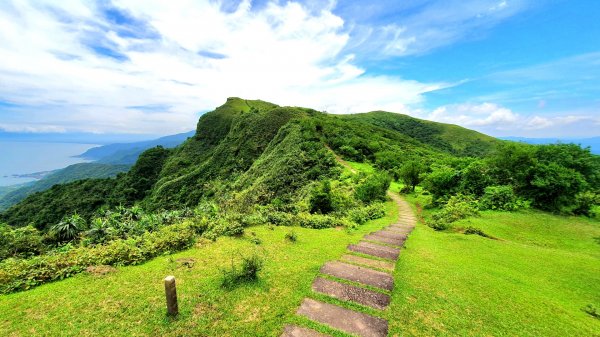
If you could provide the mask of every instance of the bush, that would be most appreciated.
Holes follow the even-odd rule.
[[[293,230],[288,232],[285,235],[285,239],[291,242],[296,242],[298,238],[296,233]]]
[[[115,266],[139,264],[153,257],[163,254],[181,250],[192,246],[195,241],[195,228],[190,222],[165,227],[153,233],[146,233],[136,238],[114,240],[108,244],[91,247],[80,247],[67,250],[50,255],[38,256],[25,260],[8,259],[0,263],[0,293],[7,293],[15,291],[28,289],[44,283],[69,277],[85,270],[88,266],[99,265],[110,265]]]
[[[376,201],[384,201],[386,198],[386,194],[391,182],[390,176],[387,173],[379,172],[370,175],[361,183],[356,187],[355,193],[355,197],[359,200],[367,204]]]
[[[385,209],[384,204],[380,203],[374,203],[365,207],[351,209],[347,215],[350,220],[360,225],[365,223],[370,220],[381,218],[385,216]]]
[[[453,222],[457,221],[466,217],[478,214],[478,201],[472,197],[459,194],[451,197],[441,211],[433,214],[432,219],[428,224],[431,227],[436,230],[445,230],[449,228]]]
[[[513,211],[525,207],[525,202],[517,197],[514,192],[512,187],[507,185],[501,186],[490,186],[485,188],[483,196],[481,197],[479,205],[481,210],[492,210]]]
[[[309,202],[310,213],[316,213],[325,214],[329,213],[333,210],[333,206],[331,190],[331,184],[329,180],[324,180],[319,187],[313,190],[310,197]]]
[[[26,257],[42,253],[45,249],[43,242],[43,238],[38,230],[32,226],[28,226],[14,229],[5,224],[0,224],[0,260],[1,260],[11,257]]]
[[[576,195],[574,202],[574,207],[571,213],[578,215],[583,215],[589,217],[595,217],[594,210],[594,206],[598,205],[600,201],[599,196],[592,192],[587,192],[583,192]]]
[[[254,281],[258,279],[258,273],[262,270],[264,263],[262,258],[256,254],[253,254],[248,257],[242,257],[241,265],[238,267],[233,264],[233,261],[230,269],[221,269],[222,275],[221,286],[228,289],[234,288],[240,284]]]

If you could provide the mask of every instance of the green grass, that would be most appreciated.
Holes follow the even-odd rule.
[[[589,304],[600,307],[600,245],[595,238],[600,237],[600,225],[598,221],[575,217],[563,217],[535,211],[526,211],[511,213],[491,211],[456,223],[455,227],[476,227],[499,240],[493,240],[474,235],[435,231],[423,225],[418,225],[408,241],[395,270],[396,285],[390,310],[392,316],[390,335],[413,336],[598,336],[600,332],[600,321],[585,313],[582,308]]]
[[[368,223],[351,232],[340,229],[316,230],[294,227],[298,240],[293,243],[284,238],[291,228],[275,227],[273,231],[265,226],[248,228],[246,233],[255,232],[262,244],[256,245],[250,241],[251,234],[241,238],[221,237],[214,243],[210,243],[179,253],[154,259],[142,265],[118,268],[116,273],[100,276],[81,274],[70,279],[44,285],[29,291],[0,296],[0,336],[33,336],[50,335],[73,336],[83,335],[106,336],[138,336],[142,335],[175,336],[189,335],[212,336],[279,336],[285,323],[296,321],[295,313],[303,298],[311,293],[311,284],[319,269],[327,261],[337,259],[345,253],[347,244],[359,241],[363,235],[391,223],[398,214],[393,202],[387,202],[388,216]],[[257,282],[244,284],[232,290],[220,288],[221,269],[229,267],[232,259],[239,259],[240,254],[248,255],[255,251],[264,257],[265,266]],[[169,319],[166,315],[163,280],[168,275],[174,275],[177,280],[180,314],[176,320]],[[192,258],[196,260],[193,268],[179,267],[172,261],[180,258]]]

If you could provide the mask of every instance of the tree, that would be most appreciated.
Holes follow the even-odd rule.
[[[406,186],[409,186],[414,193],[416,187],[422,180],[422,175],[425,170],[425,166],[420,162],[415,160],[412,160],[407,162],[400,168],[399,173],[400,178]]]

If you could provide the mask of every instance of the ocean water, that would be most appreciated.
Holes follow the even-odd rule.
[[[82,153],[89,149],[98,145],[93,144],[59,143],[26,142],[0,141],[0,186],[6,186],[20,184],[37,180],[33,178],[12,177],[16,174],[27,174],[45,171],[49,171],[63,168],[69,165],[89,161],[79,158],[72,157]]]

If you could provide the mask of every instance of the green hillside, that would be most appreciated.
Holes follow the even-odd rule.
[[[463,155],[479,155],[490,152],[496,141],[473,131],[418,120],[402,115],[387,113],[374,113],[352,116],[337,116],[297,107],[281,107],[264,101],[229,98],[225,104],[202,116],[198,123],[195,135],[173,150],[151,150],[141,156],[131,172],[113,179],[78,181],[31,196],[5,212],[0,219],[14,226],[23,226],[30,223],[42,229],[60,221],[63,217],[76,212],[88,219],[100,208],[139,203],[148,210],[176,209],[186,206],[193,207],[203,200],[214,200],[241,205],[267,204],[276,199],[287,201],[297,200],[307,193],[301,190],[311,182],[327,177],[335,177],[340,170],[327,146],[349,159],[355,159],[349,151],[358,153],[362,160],[375,160],[378,153],[394,152],[396,156],[427,158],[449,157],[459,152]],[[420,137],[410,130],[421,123],[424,129],[431,130],[430,137]]]
[[[98,178],[107,178],[116,176],[119,173],[128,171],[131,165],[117,165],[97,163],[81,163],[71,165],[65,168],[52,173],[35,182],[27,184],[22,187],[15,188],[0,196],[0,212],[6,210],[11,206],[17,204],[28,196],[34,193],[46,190],[57,184],[63,184],[83,179]]]

